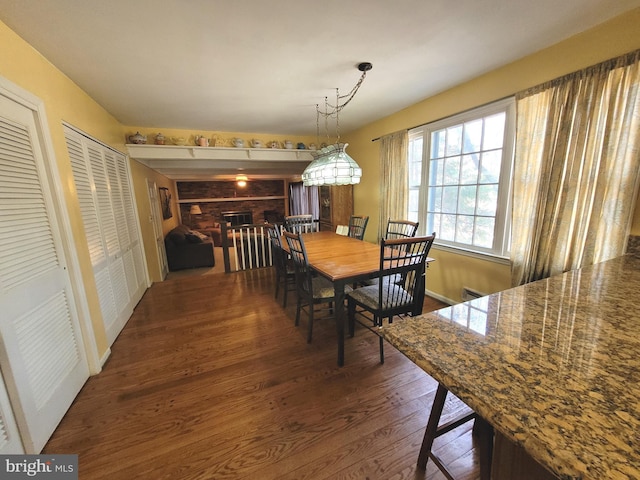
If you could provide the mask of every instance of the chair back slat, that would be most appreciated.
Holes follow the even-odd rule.
[[[304,293],[311,295],[313,291],[312,286],[312,277],[307,254],[301,234],[297,233],[292,233],[288,231],[284,231],[283,234],[289,247],[289,254],[293,262],[298,287],[301,288]]]
[[[355,216],[351,215],[348,227],[348,236],[354,238],[361,240],[363,240],[366,228],[369,218],[368,216]]]
[[[318,222],[314,221],[311,214],[304,214],[300,215],[294,215],[285,217],[285,229],[292,233],[308,233],[318,231]]]
[[[406,238],[410,238],[415,236],[418,228],[419,223],[406,220],[393,220],[389,219],[385,236],[385,240],[399,239]]]
[[[281,239],[280,230],[278,226],[274,224],[266,224],[269,239],[271,248],[271,253],[273,260],[273,264],[280,274],[286,276],[286,264],[287,256],[285,251],[282,246]]]
[[[416,312],[424,298],[424,276],[427,256],[435,238],[435,232],[431,235],[423,237],[401,238],[388,240],[382,239],[381,244],[379,282],[379,294],[378,305],[381,311],[381,317],[390,317],[398,313]]]

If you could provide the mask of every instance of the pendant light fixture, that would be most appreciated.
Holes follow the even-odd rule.
[[[322,148],[318,151],[311,151],[314,159],[303,172],[302,177],[304,186],[323,185],[340,185],[359,184],[362,172],[358,164],[345,151],[348,144],[340,143],[339,126],[339,113],[353,98],[360,87],[366,76],[366,72],[372,69],[372,63],[364,62],[357,66],[358,70],[362,72],[360,79],[348,95],[340,96],[336,88],[336,105],[329,105],[325,97],[325,110],[321,111],[318,105],[316,105],[317,133],[319,137],[319,117],[324,116],[328,138],[328,118],[335,115],[336,121],[336,143]]]

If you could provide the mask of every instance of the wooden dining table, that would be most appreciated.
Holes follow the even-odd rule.
[[[331,231],[323,231],[319,232],[307,233],[301,235],[306,249],[309,265],[321,275],[331,281],[334,287],[335,300],[334,313],[336,325],[338,348],[338,366],[344,366],[344,339],[346,312],[344,306],[345,286],[376,276],[380,267],[380,246],[372,243],[337,234]],[[288,251],[288,246],[283,238],[283,247]],[[432,257],[428,258],[427,262],[433,261]]]

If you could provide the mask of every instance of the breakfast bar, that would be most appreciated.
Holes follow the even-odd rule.
[[[513,462],[513,452],[518,451],[550,472],[550,479],[640,479],[640,313],[638,306],[640,283],[640,258],[631,254],[416,317],[401,319],[381,329],[384,338],[492,425],[496,433],[492,478],[509,478],[507,463]],[[509,444],[510,448],[498,448],[499,441]]]

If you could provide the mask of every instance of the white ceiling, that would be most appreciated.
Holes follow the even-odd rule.
[[[354,86],[360,74],[355,65],[362,61],[374,64],[359,92],[340,117],[341,134],[395,112],[429,96],[550,45],[640,5],[640,0],[393,0],[225,0],[0,0],[0,19],[18,33],[125,125],[165,128],[299,135],[316,133],[315,103],[323,104],[325,95],[334,98],[336,86],[344,94]]]

